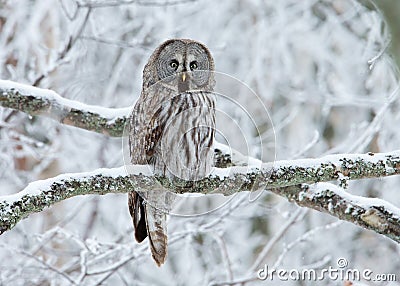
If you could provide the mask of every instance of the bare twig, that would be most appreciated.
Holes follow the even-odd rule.
[[[88,8],[85,15],[84,19],[74,35],[71,35],[68,39],[64,46],[59,53],[57,58],[53,64],[44,72],[36,78],[32,85],[35,86],[39,86],[42,80],[46,78],[50,73],[55,71],[61,64],[65,63],[65,59],[68,54],[71,50],[75,44],[77,40],[81,35],[88,21],[91,10],[91,8]],[[77,11],[80,10],[78,6]]]
[[[258,256],[256,260],[250,268],[251,270],[249,271],[255,272],[261,265],[264,260],[265,262],[265,260],[272,248],[282,237],[293,224],[306,214],[308,210],[299,208],[291,216],[285,223],[274,235],[268,242]]]
[[[231,268],[231,263],[226,245],[226,244],[222,236],[218,234],[215,234],[214,237],[221,251],[221,256],[226,268],[227,274],[227,279],[230,281],[232,281],[234,277],[233,278],[232,266]]]

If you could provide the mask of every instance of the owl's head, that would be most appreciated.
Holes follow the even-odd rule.
[[[161,44],[154,52],[146,66],[145,71],[151,67],[152,77],[152,81],[162,81],[167,84],[176,86],[179,92],[198,89],[207,90],[212,90],[214,85],[214,80],[212,72],[214,69],[214,62],[210,52],[205,45],[195,41],[187,39],[171,39]]]

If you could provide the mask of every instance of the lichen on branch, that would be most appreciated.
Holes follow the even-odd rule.
[[[310,184],[325,181],[336,181],[346,177],[346,180],[388,176],[400,174],[400,150],[391,153],[369,154],[344,154],[327,156],[317,159],[309,159],[278,161],[272,164],[263,164],[259,167],[245,166],[222,168],[215,168],[211,175],[199,181],[185,184],[173,184],[169,179],[152,175],[147,166],[130,166],[130,176],[126,172],[126,168],[122,167],[114,169],[101,169],[88,173],[66,174],[49,179],[32,183],[24,190],[16,195],[0,197],[0,233],[10,230],[17,222],[34,212],[38,212],[55,203],[74,196],[90,194],[124,193],[139,189],[143,191],[154,188],[154,183],[178,194],[191,193],[217,193],[225,195],[232,195],[238,192],[268,189],[279,195],[294,201],[299,205],[326,212],[340,219],[348,221],[383,234],[400,243],[400,210],[386,202],[380,200],[380,205],[372,208],[374,201],[367,201],[371,204],[355,204],[351,207],[357,210],[357,217],[351,209],[348,194],[336,186],[334,190],[327,192],[319,192],[310,197],[310,189],[304,185],[299,189],[299,184]],[[383,227],[384,223],[380,224],[374,223],[374,210],[379,212],[379,217],[383,216],[382,222],[390,222],[390,227]],[[223,156],[226,160],[227,155],[216,151],[217,156]]]

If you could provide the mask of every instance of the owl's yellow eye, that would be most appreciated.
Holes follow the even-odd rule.
[[[170,67],[174,69],[175,70],[177,70],[179,64],[177,60],[172,60],[170,63]]]
[[[192,61],[190,64],[190,68],[192,71],[197,69],[198,67],[198,65],[196,61]]]

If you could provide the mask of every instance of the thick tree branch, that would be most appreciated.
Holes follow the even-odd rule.
[[[273,192],[303,206],[324,212],[387,236],[395,241],[400,242],[400,210],[383,200],[351,196],[338,186],[317,182],[339,181],[339,186],[346,187],[348,180],[381,177],[400,174],[400,151],[380,154],[370,154],[360,155],[354,154],[332,155],[317,159],[309,159],[275,162],[275,164],[263,164],[259,161],[243,157],[221,144],[217,144],[215,151],[215,166],[225,169],[216,169],[213,175],[190,185],[184,184],[173,186],[166,178],[154,178],[146,166],[134,166],[133,171],[134,175],[127,176],[124,168],[112,169],[100,169],[90,173],[66,174],[50,179],[29,184],[22,192],[14,195],[0,197],[0,234],[12,228],[17,222],[31,214],[62,200],[79,195],[92,194],[121,193],[139,189],[145,191],[148,187],[161,184],[165,187],[172,189],[177,193],[220,193],[228,196],[241,191],[250,191],[268,188]],[[65,124],[111,136],[122,137],[124,126],[131,108],[113,109],[87,105],[63,98],[54,92],[8,81],[0,81],[0,106],[11,108],[33,115],[44,115]],[[244,167],[247,163],[258,167]],[[243,167],[230,167],[234,165]],[[307,186],[313,183],[319,184]]]
[[[122,136],[126,119],[130,112],[131,108],[113,109],[83,104],[76,101],[65,99],[53,91],[34,87],[10,81],[0,80],[0,106],[10,108],[21,111],[33,116],[40,115],[44,115],[64,124],[112,136],[118,137]]]
[[[215,168],[213,174],[202,180],[194,183],[173,185],[167,178],[153,176],[147,166],[129,166],[129,171],[132,175],[128,176],[124,167],[113,169],[100,169],[90,173],[64,174],[51,179],[34,182],[28,185],[26,189],[15,195],[0,197],[0,234],[12,228],[18,221],[55,203],[74,196],[90,194],[123,193],[139,189],[144,191],[161,185],[179,194],[188,193],[217,193],[229,195],[242,191],[253,191],[267,188],[277,194],[295,202],[300,205],[326,212],[341,219],[348,221],[383,234],[400,243],[400,210],[386,202],[382,200],[351,196],[334,185],[318,187],[305,187],[299,188],[298,184],[307,184],[328,181],[338,181],[345,186],[344,181],[358,179],[374,177],[382,177],[400,174],[400,150],[391,153],[369,154],[352,154],[332,155],[317,159],[306,159],[287,161],[279,161],[272,164],[262,164],[260,168],[241,166],[243,167]]]

